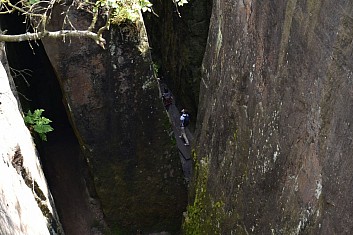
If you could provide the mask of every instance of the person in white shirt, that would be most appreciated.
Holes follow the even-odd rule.
[[[184,145],[187,146],[189,146],[189,141],[186,134],[185,129],[188,125],[190,120],[190,117],[187,111],[188,110],[182,109],[180,118],[181,124],[180,122],[181,131],[181,135],[179,137],[182,139],[184,139],[185,143]]]

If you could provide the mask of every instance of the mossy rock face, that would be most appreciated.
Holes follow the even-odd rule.
[[[147,39],[142,23],[136,24],[125,23],[119,26],[113,26],[110,32],[104,36],[107,40],[106,51],[86,39],[78,40],[72,39],[71,43],[54,45],[48,41],[44,42],[46,48],[50,48],[49,57],[59,77],[73,127],[79,140],[90,167],[97,194],[107,221],[115,231],[120,231],[124,234],[135,234],[137,230],[151,232],[169,231],[176,234],[180,228],[182,213],[186,207],[186,188],[184,184],[180,160],[175,146],[168,135],[169,130],[165,124],[167,117],[161,100],[159,96],[159,86],[153,74]]]
[[[222,201],[217,201],[213,200],[212,196],[208,193],[207,188],[207,184],[209,176],[209,167],[208,157],[203,158],[198,160],[195,167],[194,180],[191,186],[191,192],[194,192],[191,196],[191,202],[188,206],[185,216],[183,224],[183,234],[191,235],[214,234],[220,234],[220,230],[219,223],[223,220],[224,216],[223,208],[224,204]]]
[[[353,161],[351,157],[352,121],[352,55],[352,18],[353,2],[311,1],[288,1],[280,2],[268,1],[241,1],[230,3],[230,1],[214,1],[206,53],[204,58],[196,138],[196,151],[199,163],[207,158],[209,167],[206,183],[202,183],[196,175],[196,185],[206,185],[194,188],[196,196],[198,188],[204,188],[205,198],[215,201],[223,201],[223,215],[219,223],[220,234],[340,234],[352,230],[353,224],[350,220],[353,207],[350,202],[352,189],[352,185],[348,183],[352,177]],[[210,212],[208,200],[199,201],[199,218],[205,218]],[[199,220],[199,228],[207,227],[207,220]]]

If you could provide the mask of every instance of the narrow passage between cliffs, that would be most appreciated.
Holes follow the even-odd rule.
[[[185,146],[183,140],[179,138],[180,134],[180,112],[176,106],[175,103],[175,98],[173,95],[173,102],[172,104],[167,111],[169,119],[172,125],[173,131],[174,136],[176,140],[176,144],[178,149],[183,171],[185,181],[188,183],[191,179],[192,175],[192,165],[191,148],[193,141],[194,140],[193,135],[187,127],[185,130],[186,134],[190,143],[190,146]],[[162,92],[165,88],[167,88],[167,85],[163,83],[160,83],[160,88]]]

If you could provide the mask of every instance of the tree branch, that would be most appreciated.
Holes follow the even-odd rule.
[[[103,47],[105,43],[105,39],[101,37],[101,35],[96,33],[85,30],[62,30],[58,31],[50,32],[49,31],[34,33],[27,33],[23,34],[13,35],[0,34],[0,41],[9,42],[17,42],[42,39],[46,37],[49,38],[60,38],[71,37],[75,37],[79,38],[84,37],[93,39],[98,44]]]
[[[97,33],[98,40],[101,41],[103,40],[104,42],[102,43],[103,42],[99,42],[99,44],[96,39],[96,44],[97,42],[103,49],[105,44],[105,39],[102,36],[102,35],[105,30],[109,30],[110,24],[110,20],[112,19],[110,19],[112,12],[113,14],[113,9],[110,9],[108,12],[106,23],[103,27],[99,28],[98,32]]]

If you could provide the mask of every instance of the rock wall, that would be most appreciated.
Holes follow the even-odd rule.
[[[196,148],[197,170],[195,177],[193,200],[188,209],[188,217],[184,225],[185,233],[193,229],[201,234],[205,231],[212,231],[216,234],[346,234],[353,230],[351,196],[353,192],[352,181],[352,140],[353,86],[352,79],[353,3],[349,1],[307,1],[297,0],[275,1],[244,1],[218,0],[213,2],[213,10],[206,53],[204,58],[198,119]]]
[[[153,232],[168,231],[174,233],[180,229],[182,213],[186,205],[186,189],[183,183],[181,166],[176,147],[174,142],[169,135],[171,128],[168,117],[165,112],[160,98],[158,83],[153,73],[147,37],[142,21],[135,24],[128,23],[113,27],[105,36],[107,43],[105,50],[101,48],[90,39],[66,39],[67,42],[46,40],[43,43],[60,82],[67,111],[86,158],[91,170],[97,195],[101,203],[104,214],[115,233],[130,234],[135,234],[138,229],[144,232]],[[71,11],[69,16],[72,23],[78,28],[87,28],[90,22],[90,16],[80,12]],[[60,14],[63,9],[55,8],[50,27],[61,27],[63,19]]]
[[[55,208],[54,202],[50,192],[39,161],[36,149],[29,131],[25,125],[21,114],[19,105],[10,87],[14,87],[10,76],[9,78],[1,62],[0,67],[0,149],[1,156],[0,167],[0,234],[26,235],[31,234],[45,235],[46,234],[64,234],[59,221]]]

